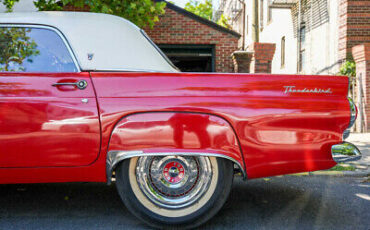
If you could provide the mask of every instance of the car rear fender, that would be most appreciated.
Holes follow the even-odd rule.
[[[218,116],[205,113],[181,112],[146,112],[133,114],[122,118],[115,126],[112,132],[109,143],[106,166],[107,168],[107,179],[109,184],[113,172],[118,164],[122,161],[133,157],[146,156],[161,156],[168,155],[191,156],[212,156],[224,158],[233,161],[239,168],[246,179],[245,167],[243,157],[238,139],[232,126],[224,119]]]

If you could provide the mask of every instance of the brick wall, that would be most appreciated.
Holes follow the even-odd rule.
[[[358,123],[361,119],[364,124],[364,130],[358,130],[361,131],[370,131],[370,43],[366,43],[364,44],[358,45],[352,48],[353,57],[356,62],[356,72],[357,84],[359,85],[360,80],[362,84],[362,90],[361,94],[365,97],[362,99],[362,107],[358,108],[359,113],[357,121]],[[360,99],[356,98],[357,106],[360,105],[359,101]],[[359,88],[356,90],[360,90]]]
[[[234,72],[237,73],[250,73],[250,65],[254,54],[253,52],[245,51],[235,51],[232,56],[232,57],[234,64]]]
[[[370,0],[340,0],[339,11],[339,58],[342,60],[352,57],[351,48],[357,45],[370,42]]]
[[[252,43],[252,44],[248,46],[248,50],[252,52],[254,52],[252,60],[250,66],[250,72],[253,73],[271,73],[271,66],[276,47],[276,44],[272,43]]]
[[[200,44],[215,45],[215,68],[216,72],[233,72],[233,61],[231,56],[234,51],[238,49],[238,41],[239,37],[226,32],[220,31],[171,9],[166,8],[166,13],[160,17],[160,21],[155,25],[153,29],[145,29],[146,32],[156,44]]]

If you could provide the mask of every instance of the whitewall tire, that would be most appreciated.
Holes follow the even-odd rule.
[[[126,160],[119,164],[116,171],[116,184],[118,192],[127,208],[136,216],[153,227],[160,228],[194,228],[204,223],[216,214],[221,208],[227,199],[231,188],[233,177],[233,162],[222,158],[198,156],[145,156],[143,157],[137,157]]]

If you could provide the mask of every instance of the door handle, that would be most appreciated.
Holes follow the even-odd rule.
[[[53,87],[64,86],[75,86],[79,89],[82,90],[86,88],[88,84],[87,81],[83,80],[81,80],[77,82],[61,82],[52,84]]]

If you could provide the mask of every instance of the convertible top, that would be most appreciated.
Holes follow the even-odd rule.
[[[77,60],[79,66],[82,71],[139,71],[162,72],[178,72],[166,59],[152,42],[148,39],[143,31],[135,25],[127,20],[113,15],[82,12],[23,12],[21,13],[0,13],[0,25],[7,25],[22,24],[37,26],[48,26],[57,29],[66,39]]]

